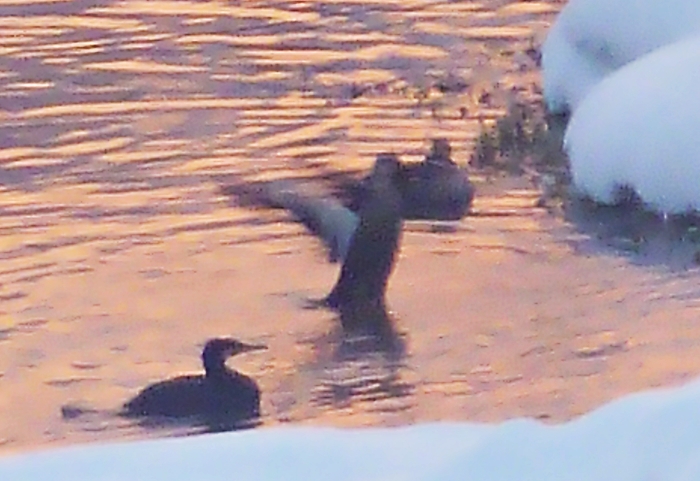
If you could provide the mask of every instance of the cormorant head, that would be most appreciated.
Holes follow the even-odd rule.
[[[226,371],[225,362],[227,358],[241,353],[249,351],[267,349],[266,345],[247,344],[232,338],[215,338],[209,340],[205,345],[202,354],[202,359],[205,371],[207,375],[214,374],[218,372]]]
[[[377,156],[370,178],[374,181],[383,181],[387,180],[392,181],[397,179],[401,171],[401,164],[395,153],[382,153]]]

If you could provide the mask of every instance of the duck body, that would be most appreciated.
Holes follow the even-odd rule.
[[[474,197],[474,188],[470,181],[466,172],[450,159],[449,152],[446,156],[441,154],[435,156],[431,155],[422,162],[414,164],[403,164],[400,175],[399,187],[401,192],[403,217],[411,219],[458,220],[468,214]]]
[[[399,163],[396,185],[401,201],[401,216],[406,219],[459,220],[469,213],[474,197],[474,189],[465,170],[461,168],[450,158],[451,148],[447,140],[442,138],[432,140],[432,149],[423,161],[412,163]],[[354,187],[350,187],[350,208],[359,211],[366,198],[372,195],[370,177],[367,177]]]

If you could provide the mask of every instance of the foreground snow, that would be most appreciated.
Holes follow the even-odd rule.
[[[154,481],[255,479],[260,480],[340,481],[345,480],[407,480],[590,481],[687,481],[700,479],[700,380],[681,388],[653,391],[623,398],[569,423],[557,426],[547,426],[531,420],[516,420],[496,425],[456,424],[430,424],[401,428],[344,430],[319,428],[273,428],[247,432],[97,446],[77,447],[0,459],[0,479],[17,481],[62,480],[147,480]]]
[[[631,185],[651,208],[665,212],[682,213],[692,209],[700,209],[700,138],[697,133],[700,117],[700,37],[695,37],[662,48],[626,66],[596,86],[575,112],[568,127],[564,145],[569,155],[575,185],[585,193],[602,202],[612,202],[616,186]]]
[[[542,49],[544,96],[551,111],[575,110],[590,89],[608,75],[628,63],[660,47],[700,32],[700,8],[697,0],[570,0],[561,12],[549,33]]]

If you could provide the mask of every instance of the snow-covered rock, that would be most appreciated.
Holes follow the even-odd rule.
[[[561,112],[575,109],[591,88],[609,74],[630,62],[660,47],[700,32],[700,2],[696,0],[570,0],[563,9],[549,32],[542,49],[544,96],[551,112]]]
[[[617,187],[625,185],[633,188],[650,207],[661,212],[682,213],[692,209],[700,209],[700,35],[663,47],[627,65],[605,79],[592,89],[573,114],[565,136],[565,148],[570,158],[574,184],[582,191],[597,200],[606,203],[612,202]]]

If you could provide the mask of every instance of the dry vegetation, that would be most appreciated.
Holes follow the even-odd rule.
[[[683,267],[700,263],[700,215],[696,212],[688,212],[681,215],[668,215],[656,212],[648,208],[632,187],[625,185],[619,186],[614,196],[615,202],[611,205],[602,204],[582,195],[577,195],[571,187],[571,176],[568,159],[562,147],[566,120],[561,117],[548,115],[541,99],[530,100],[516,99],[510,102],[503,116],[491,122],[481,121],[481,130],[470,160],[470,165],[485,172],[504,172],[511,175],[525,175],[531,178],[542,192],[539,202],[541,206],[561,208],[560,212],[583,231],[594,235],[617,249],[646,257],[663,251],[676,260],[670,262]]]
[[[568,159],[562,149],[564,119],[548,115],[541,99],[528,101],[517,98],[510,102],[504,115],[492,122],[481,121],[481,130],[470,159],[470,166],[488,172],[504,172],[514,175],[528,175],[542,191],[540,202],[544,205],[553,202],[560,202],[566,199],[570,180]]]

